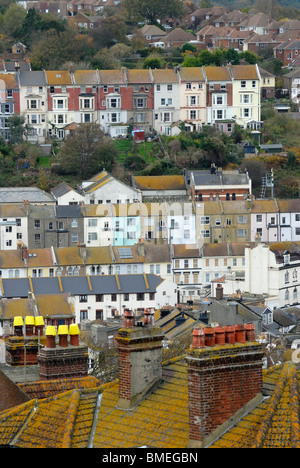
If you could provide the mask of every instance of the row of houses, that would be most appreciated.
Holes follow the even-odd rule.
[[[300,241],[300,199],[283,200],[277,199],[263,200],[253,200],[251,196],[251,180],[247,174],[236,171],[220,171],[213,165],[210,171],[184,171],[184,176],[162,176],[132,177],[131,183],[127,185],[103,171],[88,181],[82,182],[81,186],[74,188],[64,183],[53,189],[51,195],[34,187],[26,188],[0,188],[0,250],[15,250],[20,242],[30,248],[73,247],[80,243],[91,247],[114,246],[124,247],[133,245],[143,239],[148,244],[157,245],[171,243],[178,244],[242,242],[254,242],[259,235],[263,242]]]
[[[43,303],[43,309],[50,310],[49,315],[52,319],[66,319],[60,315],[66,310],[71,317],[75,316],[77,324],[83,320],[107,320],[120,315],[125,307],[134,309],[137,315],[142,314],[147,308],[158,309],[167,306],[173,307],[179,303],[192,305],[196,300],[204,303],[209,313],[210,300],[208,296],[221,300],[225,295],[229,301],[252,300],[259,300],[270,309],[299,305],[300,296],[300,268],[299,264],[300,242],[282,242],[267,244],[257,239],[257,243],[242,243],[205,244],[200,248],[195,245],[146,246],[141,244],[127,248],[87,248],[81,245],[76,249],[56,249],[30,250],[23,248],[13,252],[0,252],[1,272],[0,286],[1,308],[7,312],[2,314],[2,318],[9,319],[8,314],[13,312],[16,299],[22,299],[28,308],[33,298],[47,297],[47,304]],[[58,301],[65,305],[59,310],[51,310],[52,302]]]
[[[162,134],[175,135],[179,133],[178,125],[183,122],[187,130],[201,130],[203,125],[216,125],[223,131],[231,133],[235,122],[245,128],[259,128],[261,124],[260,107],[260,72],[256,65],[167,69],[159,70],[131,70],[123,68],[119,70],[35,71],[21,71],[0,73],[0,82],[2,96],[0,118],[0,133],[6,140],[11,136],[7,118],[14,114],[22,114],[30,130],[28,136],[28,140],[43,143],[47,137],[63,138],[79,124],[94,122],[98,123],[103,131],[114,137],[127,134],[128,124],[147,133],[155,131]]]

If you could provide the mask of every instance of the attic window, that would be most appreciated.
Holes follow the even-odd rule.
[[[61,78],[61,76],[62,75],[58,74],[57,73],[56,78]]]
[[[285,265],[290,263],[290,255],[286,250],[283,255],[284,263]]]

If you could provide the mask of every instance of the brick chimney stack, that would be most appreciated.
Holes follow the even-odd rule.
[[[261,345],[255,341],[254,324],[246,324],[245,327],[240,325],[236,327],[209,327],[194,330],[192,345],[188,352],[186,359],[188,366],[189,410],[190,431],[189,448],[206,447],[237,420],[262,401],[262,361],[263,353]]]
[[[162,378],[162,342],[164,334],[160,327],[155,327],[151,319],[151,324],[145,324],[141,321],[135,327],[132,321],[128,329],[128,316],[127,312],[124,316],[124,327],[120,329],[117,337],[119,357],[119,396],[118,407],[122,409],[131,409],[142,400],[144,396],[154,388],[156,384],[160,382]]]

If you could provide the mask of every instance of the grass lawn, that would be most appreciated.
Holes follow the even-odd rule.
[[[131,156],[134,152],[138,150],[138,154],[149,164],[153,163],[158,159],[156,155],[151,153],[152,149],[157,154],[157,143],[153,142],[145,142],[137,144],[130,140],[125,139],[123,140],[114,140],[114,144],[115,144],[118,151],[118,159],[120,163],[123,163],[127,156]]]
[[[48,156],[43,156],[39,158],[39,161],[37,165],[37,168],[50,168],[51,164],[51,158]]]

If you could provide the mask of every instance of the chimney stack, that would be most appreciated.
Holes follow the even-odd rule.
[[[216,300],[220,301],[221,300],[222,300],[224,295],[223,290],[223,286],[221,284],[217,284],[216,291]]]
[[[255,341],[254,324],[246,324],[245,326],[209,327],[194,330],[192,345],[189,350],[186,359],[188,367],[189,416],[190,428],[189,448],[206,447],[245,414],[262,401],[262,363],[263,353],[261,345]]]
[[[156,384],[160,382],[162,378],[162,342],[164,334],[161,328],[139,322],[139,326],[130,326],[128,329],[128,310],[124,316],[124,327],[119,330],[117,338],[119,357],[119,396],[118,407],[122,409],[131,409],[144,398],[144,396],[154,388]]]

